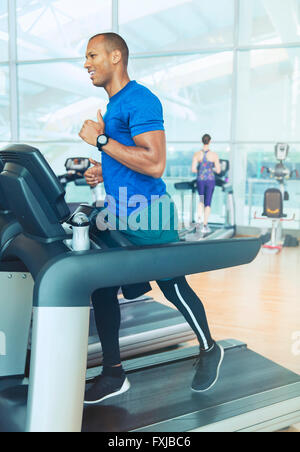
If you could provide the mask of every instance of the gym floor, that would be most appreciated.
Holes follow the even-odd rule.
[[[213,336],[217,341],[226,338],[234,338],[246,342],[249,348],[295,372],[300,374],[300,355],[293,354],[293,347],[297,339],[292,337],[298,333],[298,341],[300,337],[300,279],[299,275],[300,261],[300,247],[298,248],[284,248],[281,253],[274,255],[265,254],[262,250],[255,261],[249,265],[196,275],[188,277],[189,282],[200,298],[204,302]],[[156,284],[153,284],[153,289],[150,294],[158,301],[169,304],[164,298]],[[289,432],[300,432],[300,424],[285,430]]]

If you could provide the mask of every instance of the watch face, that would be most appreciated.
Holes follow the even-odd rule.
[[[98,143],[102,146],[104,146],[106,143],[107,145],[108,139],[106,135],[100,135],[98,138]]]

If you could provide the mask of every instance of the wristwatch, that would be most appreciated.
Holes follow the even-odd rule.
[[[107,145],[109,138],[106,134],[102,134],[98,136],[97,141],[97,146],[100,152],[101,151],[103,150],[102,147],[106,145]]]

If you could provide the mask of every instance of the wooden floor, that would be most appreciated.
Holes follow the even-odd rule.
[[[228,338],[234,338],[246,342],[251,349],[299,374],[300,374],[300,247],[298,248],[284,248],[279,255],[271,255],[261,252],[254,262],[248,265],[188,277],[188,281],[205,305],[213,337],[217,340]],[[157,300],[168,304],[154,282],[151,295]],[[300,432],[300,425],[292,427],[289,431]]]

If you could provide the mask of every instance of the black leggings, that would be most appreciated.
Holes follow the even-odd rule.
[[[121,320],[119,301],[117,296],[119,287],[100,289],[93,293],[92,298],[94,309],[96,325],[102,347],[103,357],[103,366],[114,366],[121,362],[119,342],[119,332]],[[201,349],[208,350],[213,344],[213,340],[211,336],[204,307],[201,301],[188,284],[184,276],[166,281],[156,281],[167,300],[173,303],[185,318],[197,336]]]

